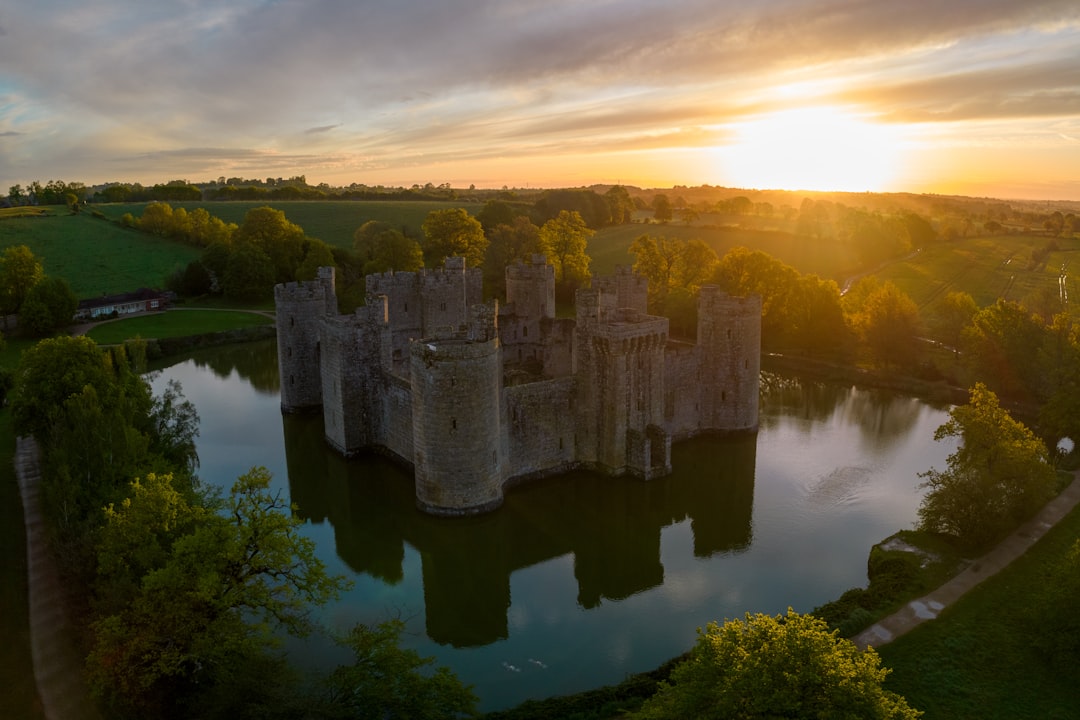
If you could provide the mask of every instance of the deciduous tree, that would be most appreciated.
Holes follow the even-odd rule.
[[[922,474],[927,492],[918,511],[921,528],[953,535],[969,548],[980,550],[999,540],[1049,500],[1055,487],[1056,473],[1049,463],[1046,446],[1027,427],[1012,418],[999,404],[997,396],[982,383],[977,383],[970,393],[970,403],[951,409],[949,420],[937,429],[934,439],[959,438],[960,446],[947,458],[947,468],[942,471],[932,469]]]
[[[423,251],[427,267],[440,266],[447,257],[460,256],[465,258],[467,267],[478,267],[482,265],[488,242],[479,221],[462,208],[452,208],[432,211],[421,225],[425,236]]]
[[[670,683],[665,683],[634,717],[648,719],[696,718],[702,720],[771,720],[775,718],[814,718],[818,720],[875,719],[906,720],[920,717],[921,713],[911,708],[902,697],[881,687],[889,671],[881,667],[879,657],[872,649],[861,651],[815,616],[798,614],[789,609],[786,615],[747,614],[743,620],[732,620],[720,625],[713,622],[700,632],[688,659],[673,670]]]
[[[78,300],[65,279],[57,277],[45,277],[32,287],[27,295],[20,313],[20,325],[34,337],[43,337],[71,324],[78,305]]]
[[[226,499],[206,498],[206,505],[193,504],[165,478],[154,476],[133,485],[128,500],[109,509],[98,556],[104,583],[112,586],[115,600],[127,586],[132,598],[93,624],[94,645],[88,660],[91,686],[117,714],[142,713],[160,718],[182,706],[185,697],[201,684],[212,685],[218,672],[225,672],[232,664],[259,655],[280,643],[277,629],[302,637],[311,631],[310,608],[336,596],[345,585],[344,578],[330,576],[314,552],[314,543],[299,533],[300,521],[279,492],[270,489],[270,473],[263,468],[254,468],[236,481]]]
[[[0,257],[0,300],[2,300],[2,311],[6,314],[19,312],[31,288],[39,282],[44,276],[42,263],[26,245],[15,245],[5,249]]]
[[[589,269],[590,259],[586,251],[588,240],[594,233],[586,225],[579,213],[564,210],[556,217],[544,223],[539,232],[540,249],[554,266],[556,281],[566,286],[576,287],[588,280],[590,276]]]

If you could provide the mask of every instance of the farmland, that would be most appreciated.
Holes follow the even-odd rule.
[[[431,211],[451,207],[463,207],[474,215],[483,205],[478,203],[423,201],[286,201],[282,202],[242,201],[224,202],[185,202],[169,203],[174,208],[184,208],[189,211],[201,207],[226,222],[240,224],[250,209],[269,206],[282,211],[290,221],[302,227],[307,235],[337,247],[352,248],[354,232],[364,223],[371,220],[382,221],[399,228],[408,228],[411,233],[419,238],[423,221]],[[109,204],[94,206],[110,219],[117,220],[127,212],[139,217],[146,203],[133,204]]]

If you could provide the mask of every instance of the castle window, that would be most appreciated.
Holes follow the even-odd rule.
[[[732,337],[732,332],[730,328],[728,328],[727,331],[727,338],[730,340]]]
[[[559,449],[562,450],[564,446],[563,439],[561,436],[559,439]]]
[[[726,402],[726,391],[722,391],[721,396],[721,400],[722,402]]]
[[[403,303],[403,311],[407,313],[408,311],[408,305],[407,301]]]
[[[748,369],[749,365],[748,363],[748,359],[744,359],[744,369]]]
[[[456,430],[457,426],[456,422],[456,418],[452,418],[451,421],[451,428],[452,430]]]
[[[289,321],[290,319],[290,328],[295,326],[295,317],[290,316]]]
[[[292,348],[291,346],[287,348],[287,357],[290,358],[292,357]]]
[[[523,328],[523,337],[528,337],[528,328],[529,327],[525,326]]]
[[[441,311],[445,311],[446,309],[446,304],[447,303],[444,302],[440,303],[440,309]]]

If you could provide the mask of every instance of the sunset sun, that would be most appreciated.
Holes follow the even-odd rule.
[[[898,173],[901,154],[899,133],[886,125],[872,123],[853,113],[832,107],[795,109],[769,114],[735,126],[735,136],[731,144],[718,151],[720,169],[729,184],[737,187],[829,191],[884,191]]]

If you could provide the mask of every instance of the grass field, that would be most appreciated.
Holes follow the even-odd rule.
[[[886,687],[905,696],[911,705],[926,712],[926,720],[976,718],[980,720],[1060,719],[1080,717],[1080,668],[1052,667],[1033,644],[1031,634],[1035,625],[1027,601],[1054,578],[1050,568],[1080,536],[1080,509],[1075,510],[1049,532],[1032,549],[999,574],[985,581],[934,620],[878,649],[884,664],[894,670],[886,682]]]
[[[418,201],[231,201],[227,202],[185,202],[169,203],[174,209],[182,207],[189,211],[201,206],[211,214],[225,221],[240,224],[249,209],[270,206],[285,213],[287,219],[303,228],[306,234],[335,246],[352,248],[354,231],[370,219],[386,222],[396,227],[407,226],[419,236],[423,221],[432,210],[461,207],[474,214],[482,208],[483,204],[460,202]],[[105,204],[93,206],[111,219],[118,219],[129,212],[137,217],[142,214],[145,203],[132,204]]]
[[[93,217],[87,213],[72,215],[65,212],[47,216],[0,219],[0,250],[13,245],[25,245],[42,260],[46,275],[65,279],[79,299],[131,291],[143,287],[162,287],[168,274],[178,267],[183,267],[200,255],[200,250],[180,243],[143,234]]]
[[[157,339],[188,336],[254,326],[271,324],[273,319],[261,314],[239,311],[187,309],[175,309],[167,312],[150,314],[103,323],[92,328],[86,334],[100,344],[117,344],[136,337],[147,339]]]
[[[1044,247],[1048,238],[1031,236],[1000,236],[974,238],[928,247],[910,259],[889,265],[876,275],[882,280],[894,282],[922,308],[927,308],[950,291],[963,291],[969,293],[980,307],[991,305],[999,298],[1024,302],[1041,292],[1058,296],[1059,276],[1072,270],[1080,276],[1080,254],[1080,239],[1056,239],[1060,249],[1050,252],[1043,261],[1033,266],[1032,251]],[[1080,300],[1079,287],[1073,300]]]

